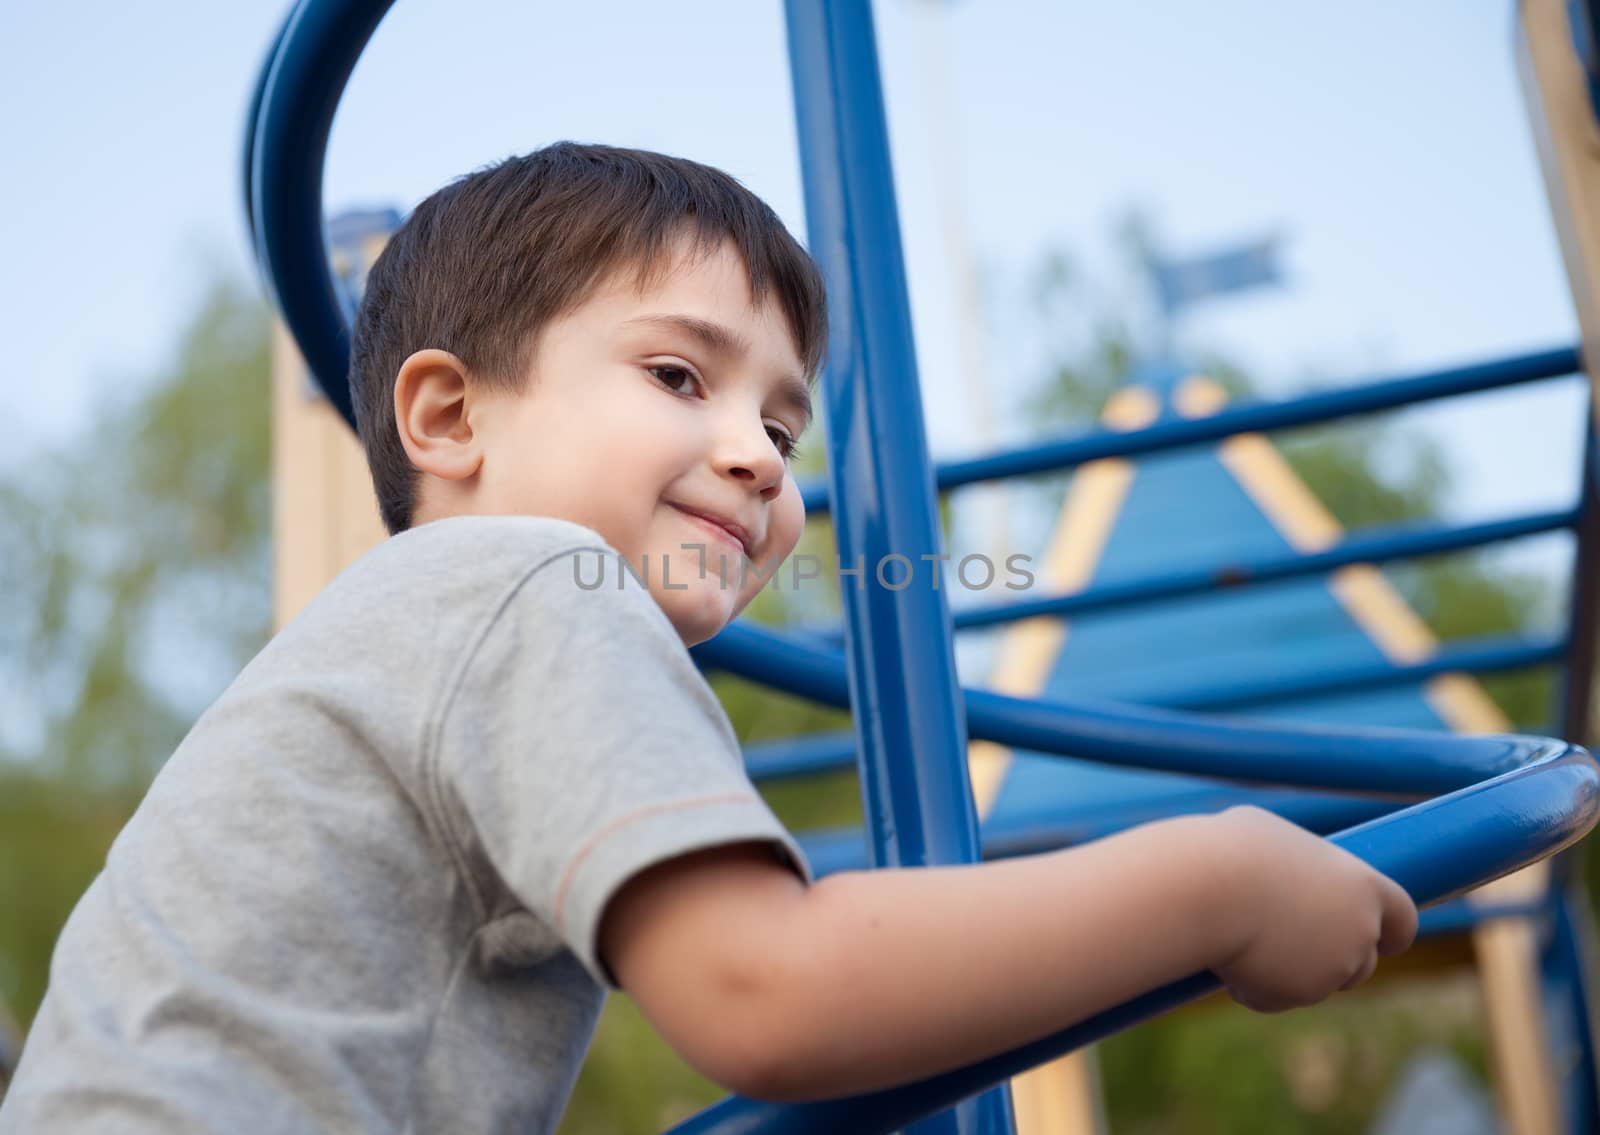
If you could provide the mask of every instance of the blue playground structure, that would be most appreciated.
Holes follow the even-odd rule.
[[[1255,802],[1325,835],[1398,880],[1426,910],[1424,933],[1458,932],[1491,920],[1518,919],[1535,928],[1539,1013],[1559,1131],[1600,1135],[1595,955],[1573,847],[1600,819],[1600,769],[1588,752],[1600,565],[1595,424],[1590,417],[1580,497],[1569,509],[1478,524],[1343,533],[1307,499],[1258,434],[1583,372],[1586,352],[1575,346],[1282,402],[1227,406],[1218,389],[1174,361],[1152,361],[1120,396],[1109,428],[934,467],[925,438],[871,9],[865,0],[787,0],[787,17],[810,242],[831,292],[831,362],[822,383],[830,446],[828,482],[804,487],[808,511],[830,513],[844,564],[940,553],[937,494],[1001,478],[1077,469],[1073,492],[1088,502],[1064,518],[1054,547],[1076,549],[1078,574],[1032,595],[951,614],[947,588],[844,587],[844,622],[836,635],[782,634],[741,621],[695,650],[697,662],[855,713],[852,732],[752,747],[746,758],[756,779],[857,766],[867,815],[866,830],[808,836],[807,850],[818,873],[850,867],[963,863],[1066,846],[1160,816]],[[330,123],[351,69],[392,0],[299,0],[273,44],[251,111],[243,161],[248,212],[259,259],[282,315],[322,391],[350,422],[348,303],[331,270],[322,209],[322,170]],[[1015,1129],[1006,1078],[1217,989],[1203,972],[1014,1052],[912,1086],[850,1099],[786,1106],[732,1097],[676,1129],[684,1133],[876,1132],[1001,1133]],[[1416,627],[1373,565],[1561,530],[1577,535],[1569,624],[1556,638],[1480,641],[1441,648]],[[955,631],[1072,617],[1072,635],[992,689],[961,687],[952,650]],[[1506,735],[1465,673],[1555,663],[1562,668],[1561,740]],[[1566,7],[1565,48],[1586,70],[1590,129],[1600,106],[1600,65],[1591,0]],[[1467,891],[1553,856],[1537,888],[1508,898],[1463,898]],[[1007,748],[978,787],[969,774],[970,741]],[[1569,270],[1582,276],[1585,253],[1568,248]]]

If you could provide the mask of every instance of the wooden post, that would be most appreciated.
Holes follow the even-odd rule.
[[[343,569],[386,537],[360,442],[328,401],[316,389],[288,330],[277,327],[273,347],[273,483],[274,627],[281,628]]]
[[[1516,62],[1556,233],[1580,330],[1582,364],[1590,386],[1592,414],[1600,410],[1600,296],[1600,128],[1566,0],[1519,0],[1515,30]],[[1568,665],[1592,668],[1597,632],[1592,594],[1577,600]],[[1568,740],[1587,744],[1594,735],[1593,707],[1597,705],[1592,673],[1589,688],[1571,690],[1562,725]],[[1579,569],[1587,572],[1598,548],[1594,516],[1586,516],[1579,534]],[[1579,576],[1576,587],[1586,592],[1594,583]],[[1594,476],[1586,461],[1585,479]],[[1590,485],[1584,484],[1585,498],[1590,497]],[[1541,992],[1534,984],[1529,995]]]

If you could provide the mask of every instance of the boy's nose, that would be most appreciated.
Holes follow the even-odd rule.
[[[716,462],[721,472],[769,494],[781,487],[787,467],[765,425],[758,417],[752,424],[749,420],[729,424],[719,437]]]

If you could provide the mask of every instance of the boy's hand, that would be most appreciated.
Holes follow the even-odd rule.
[[[1236,806],[1212,818],[1217,834],[1232,854],[1226,858],[1237,881],[1239,922],[1236,948],[1212,968],[1236,1001],[1256,1011],[1275,1012],[1317,1003],[1333,993],[1357,986],[1372,974],[1379,956],[1395,955],[1410,946],[1417,932],[1417,910],[1402,887],[1348,852],[1262,809]]]

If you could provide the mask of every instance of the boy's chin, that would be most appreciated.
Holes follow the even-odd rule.
[[[734,620],[742,606],[732,595],[714,592],[710,593],[675,592],[656,596],[686,646],[694,646],[712,638]]]

